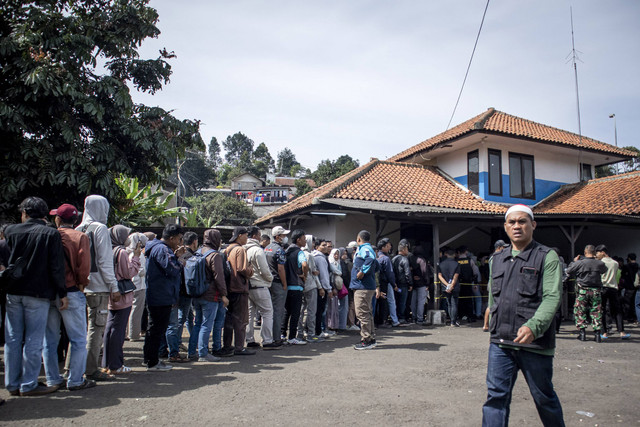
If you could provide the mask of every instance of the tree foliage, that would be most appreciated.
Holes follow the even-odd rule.
[[[313,190],[313,189],[309,184],[306,179],[296,179],[294,183],[295,185],[296,190],[295,197],[299,197]]]
[[[237,132],[236,134],[228,136],[224,142],[223,140],[223,146],[225,150],[225,158],[229,166],[237,168],[245,168],[250,164],[253,154],[254,141],[249,138],[240,132]]]
[[[5,213],[27,195],[40,195],[52,205],[65,201],[80,204],[86,195],[98,192],[112,201],[125,197],[115,179],[121,174],[138,178],[142,185],[157,182],[170,171],[177,157],[183,157],[187,148],[204,149],[198,121],[177,119],[164,109],[132,103],[130,88],[153,94],[169,82],[171,67],[167,61],[175,55],[164,48],[156,59],[141,59],[137,50],[144,39],[159,36],[157,11],[147,6],[148,0],[123,1],[87,0],[32,1],[4,1],[0,7],[0,156],[0,209]]]
[[[282,151],[278,152],[277,157],[277,173],[281,176],[295,176],[291,173],[294,166],[300,166],[300,164],[297,160],[295,154],[286,146]]]
[[[318,165],[316,171],[311,174],[311,177],[315,180],[316,185],[321,186],[333,180],[358,167],[359,167],[359,162],[348,155],[343,155],[334,161],[328,160],[330,159],[322,160]]]
[[[216,137],[212,137],[209,144],[208,149],[208,153],[210,165],[215,171],[222,166],[223,162],[221,155],[221,148],[219,143]]]
[[[608,165],[596,167],[595,174],[596,172],[596,178],[600,178],[628,172],[636,171],[640,170],[640,149],[633,146],[627,146],[622,148],[636,153],[636,157],[629,160],[617,163],[613,165]]]
[[[121,224],[132,227],[148,226],[161,221],[168,217],[178,215],[178,208],[168,208],[168,205],[175,195],[175,192],[168,194],[159,190],[153,190],[150,185],[140,188],[138,178],[118,177],[115,183],[123,190],[124,196],[118,205],[114,205],[110,211],[111,217],[109,222],[112,224]]]
[[[201,222],[216,225],[250,225],[258,218],[251,208],[244,202],[220,193],[211,193],[200,196],[186,199],[192,207],[196,209],[198,215]]]

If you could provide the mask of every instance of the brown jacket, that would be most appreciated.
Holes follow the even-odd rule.
[[[226,250],[227,257],[231,267],[231,277],[228,291],[235,293],[248,293],[249,287],[249,283],[248,279],[253,275],[253,269],[248,261],[245,248],[236,243],[232,243]]]
[[[90,239],[86,234],[69,227],[62,227],[58,229],[61,237],[65,258],[65,280],[67,288],[78,287],[81,291],[88,285],[91,266]]]
[[[224,274],[224,269],[222,257],[218,251],[221,243],[221,235],[218,229],[209,229],[204,232],[204,237],[202,253],[206,253],[210,248],[217,251],[207,256],[206,263],[206,273],[209,284],[209,288],[202,296],[203,299],[214,302],[219,302],[222,296],[227,296],[227,289]]]

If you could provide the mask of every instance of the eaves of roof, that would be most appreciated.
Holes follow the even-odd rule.
[[[523,139],[539,143],[550,144],[615,155],[625,159],[636,157],[634,152],[570,132],[524,119],[490,108],[485,112],[466,121],[446,131],[405,150],[390,158],[389,161],[409,161],[417,155],[433,150],[445,144],[476,132],[480,132]]]

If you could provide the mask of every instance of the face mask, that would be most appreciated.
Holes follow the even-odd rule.
[[[286,235],[282,240],[282,244],[285,245],[288,243],[288,238]]]

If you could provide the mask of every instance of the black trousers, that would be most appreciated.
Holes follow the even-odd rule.
[[[170,304],[166,306],[148,306],[147,308],[149,315],[148,326],[145,336],[145,340],[143,349],[144,355],[144,360],[147,364],[148,367],[154,367],[159,361],[159,350],[162,337],[166,334],[166,330],[169,324],[172,306]]]
[[[299,319],[300,315],[303,296],[304,292],[297,290],[288,290],[285,305],[285,318],[284,325],[289,325],[288,339],[296,338]]]
[[[318,293],[317,303],[316,320],[316,324],[315,328],[316,328],[315,334],[319,336],[322,332],[322,322],[323,316],[325,312],[328,293],[329,291],[325,290],[325,296],[321,297]]]
[[[602,303],[603,325],[604,329],[606,332],[608,323],[606,305],[608,301],[609,303],[610,316],[615,319],[618,333],[624,331],[622,308],[620,302],[620,298],[618,290],[613,288],[603,287],[602,290]]]

